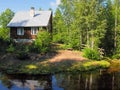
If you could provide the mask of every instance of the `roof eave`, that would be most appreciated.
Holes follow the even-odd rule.
[[[41,25],[39,26],[6,26],[9,27],[47,27],[49,25]]]

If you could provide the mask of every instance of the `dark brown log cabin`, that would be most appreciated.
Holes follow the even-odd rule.
[[[26,12],[20,12],[16,13],[12,20],[11,20],[7,26],[10,27],[10,38],[11,38],[16,42],[33,42],[31,41],[35,40],[37,33],[42,29],[47,31],[51,33],[52,33],[52,12],[50,11],[35,11],[34,8],[31,8],[30,11]]]

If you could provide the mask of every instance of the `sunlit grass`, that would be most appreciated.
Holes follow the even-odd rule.
[[[109,67],[108,72],[112,73],[113,72],[119,72],[120,70],[120,60],[111,60],[110,62],[111,64],[110,69]]]
[[[29,64],[31,65],[27,65],[26,68],[31,69],[35,69],[39,68],[35,65]]]
[[[110,67],[110,63],[107,61],[103,60],[101,61],[88,61],[83,63],[79,62],[72,65],[70,68],[71,71],[86,71],[98,69],[106,68]]]

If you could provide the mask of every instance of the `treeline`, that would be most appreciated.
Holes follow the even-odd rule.
[[[10,34],[9,31],[10,33],[9,27],[8,29],[7,25],[10,21],[14,15],[14,12],[9,9],[6,9],[4,12],[0,13],[0,53],[2,53],[6,51],[6,49],[10,46],[8,46],[11,42],[10,37],[9,39]]]
[[[65,45],[65,48],[73,48],[73,49],[86,51],[90,53],[92,57],[96,55],[91,54],[91,52],[99,54],[102,53],[101,56],[102,56],[104,52],[105,57],[106,56],[118,56],[116,57],[120,58],[120,14],[120,0],[61,0],[61,3],[56,10],[54,15],[53,18],[53,42],[57,43],[61,43]],[[5,11],[0,14],[0,43],[1,45],[1,41],[10,41],[9,34],[9,28],[7,28],[7,25],[14,15],[14,11],[13,13],[10,9],[6,9]],[[100,50],[103,50],[100,52],[96,52]]]
[[[116,55],[120,56],[120,33],[120,0],[61,0],[61,4],[59,6],[56,10],[53,20],[53,41],[56,42],[65,44],[66,46],[67,47],[79,50],[82,50],[85,46],[93,50],[98,50],[98,48],[102,48],[100,49],[104,50],[104,55],[110,56],[112,55]]]
[[[12,11],[8,8],[9,9],[7,9],[3,12],[0,14],[0,39],[3,40],[9,40],[9,33],[10,31],[8,27],[7,26],[7,25],[13,17],[14,16],[14,12]]]

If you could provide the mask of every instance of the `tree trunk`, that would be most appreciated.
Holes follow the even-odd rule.
[[[94,45],[94,35],[92,30],[91,36],[92,40],[91,41],[91,47],[93,51]]]
[[[112,90],[114,90],[114,86],[115,80],[114,74],[113,72],[112,81]]]
[[[89,39],[88,28],[86,32],[87,34],[86,36],[87,40],[87,44],[89,47]]]
[[[116,0],[115,5],[115,25],[114,38],[114,51],[116,51],[117,43],[117,32],[118,20],[118,0]]]
[[[92,72],[90,75],[89,86],[89,90],[92,90],[92,83],[93,79],[92,76]]]

